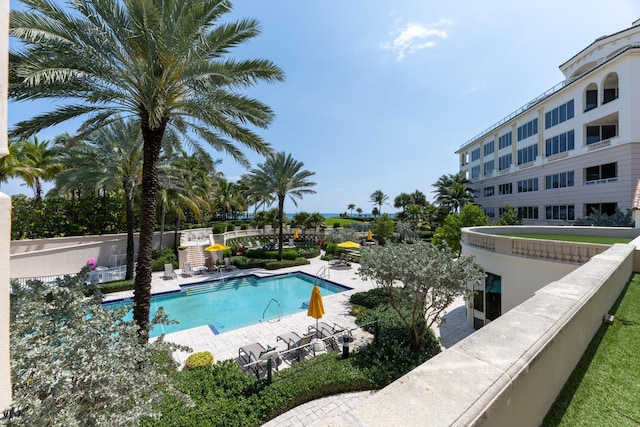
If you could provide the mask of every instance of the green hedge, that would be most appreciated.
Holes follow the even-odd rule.
[[[99,285],[100,291],[104,294],[128,290],[134,290],[134,280],[132,279],[130,280],[125,280],[106,283]]]

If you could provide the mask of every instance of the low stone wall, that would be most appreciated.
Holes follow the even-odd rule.
[[[545,286],[524,302],[467,338],[433,358],[377,393],[361,405],[348,412],[323,419],[317,424],[321,426],[377,426],[400,425],[457,426],[538,426],[541,422],[602,322],[603,317],[614,304],[634,270],[634,256],[639,239],[630,244],[616,244],[559,280]]]

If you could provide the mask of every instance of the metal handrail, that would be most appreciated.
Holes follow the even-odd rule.
[[[330,269],[326,266],[322,266],[318,271],[316,274],[316,280],[320,277],[325,277],[330,278]]]
[[[267,305],[263,313],[262,319],[264,320],[265,315],[272,302],[276,302],[278,306],[278,321],[280,321],[280,303],[276,299],[272,298]]]

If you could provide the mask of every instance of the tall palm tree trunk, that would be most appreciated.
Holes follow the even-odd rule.
[[[156,210],[156,199],[158,184],[158,167],[161,144],[167,120],[165,118],[157,128],[151,128],[148,121],[148,117],[143,112],[141,119],[141,124],[143,139],[143,162],[141,206],[138,261],[134,285],[134,293],[133,314],[134,320],[139,327],[139,337],[141,343],[147,343],[149,335],[149,321],[151,290],[152,252]]]
[[[284,206],[285,196],[280,197],[279,195],[278,199],[278,203],[279,225],[279,233],[278,254],[278,258],[281,262],[283,259],[283,222]]]
[[[127,230],[126,266],[125,280],[129,280],[133,278],[134,268],[134,203],[133,190],[132,186],[125,182],[123,186],[125,190],[126,216]]]

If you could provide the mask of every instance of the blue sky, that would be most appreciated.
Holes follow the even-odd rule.
[[[273,61],[285,71],[286,82],[256,87],[248,93],[271,106],[277,115],[272,127],[259,133],[278,151],[288,152],[314,173],[316,195],[307,195],[295,206],[289,201],[285,206],[286,212],[345,212],[351,202],[368,214],[373,207],[369,195],[379,189],[389,196],[389,206],[383,206],[382,212],[394,212],[393,199],[402,192],[422,191],[432,200],[433,183],[443,174],[458,172],[458,158],[454,153],[463,143],[564,79],[557,67],[601,36],[625,29],[640,17],[640,3],[635,0],[616,0],[608,4],[594,0],[573,1],[498,1],[454,0],[410,1],[353,0],[345,1],[245,0],[234,2],[234,10],[226,19],[254,18],[261,22],[262,34],[232,52],[235,57],[262,57]],[[47,108],[45,104],[9,104],[9,125]],[[222,160],[221,171],[232,181],[247,171],[221,153],[213,152],[213,157]],[[31,190],[15,181],[1,186],[6,194],[31,194]],[[76,128],[70,126],[40,134],[45,139]],[[264,159],[249,152],[249,158],[254,166]]]

